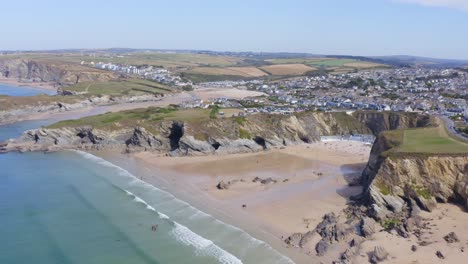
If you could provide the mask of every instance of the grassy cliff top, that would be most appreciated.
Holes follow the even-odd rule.
[[[383,132],[385,139],[391,149],[387,153],[391,155],[403,155],[407,154],[414,155],[443,154],[463,154],[468,153],[468,143],[461,140],[450,135],[442,124],[438,125],[440,126],[434,127],[390,131]]]
[[[72,104],[84,99],[84,97],[80,96],[52,96],[46,95],[24,96],[10,96],[0,95],[0,111],[6,111],[14,109],[18,109],[26,107],[43,106],[61,102],[61,103]]]
[[[305,141],[315,140],[320,133],[341,134],[350,131],[360,133],[368,133],[368,129],[353,117],[344,113],[330,113],[308,112],[299,113],[291,116],[285,115],[260,113],[243,117],[229,115],[239,109],[180,109],[176,107],[159,108],[151,107],[150,108],[129,110],[118,112],[111,112],[99,115],[73,120],[63,121],[52,125],[47,128],[65,128],[88,127],[106,131],[128,130],[140,126],[155,135],[165,133],[166,128],[174,121],[184,122],[184,128],[187,135],[191,135],[200,140],[206,140],[211,137],[235,139],[241,138],[246,139],[252,139],[256,137],[269,138],[277,138],[283,136],[298,137]]]
[[[153,94],[164,94],[173,92],[173,89],[168,86],[158,83],[146,80],[138,79],[131,79],[127,80],[121,80],[105,82],[85,82],[77,84],[73,86],[63,88],[64,90],[72,92],[98,96],[101,95],[110,95],[115,96],[130,95]]]
[[[130,128],[139,126],[151,129],[152,125],[159,123],[165,120],[175,120],[187,122],[199,122],[208,121],[210,117],[210,109],[204,109],[180,110],[171,107],[165,108],[150,107],[150,108],[128,110],[117,112],[111,112],[94,116],[85,117],[80,119],[62,121],[51,125],[47,128],[79,127],[84,126],[90,126],[94,128],[108,130],[113,130],[125,128]]]
[[[176,88],[172,88],[162,84],[146,80],[138,79],[131,79],[127,80],[120,80],[104,82],[84,82],[68,87],[63,88],[63,90],[77,93],[77,95],[70,95],[66,96],[56,95],[41,95],[18,97],[0,95],[0,111],[5,111],[33,106],[41,106],[48,105],[59,102],[69,104],[75,103],[86,98],[104,96],[108,95],[114,97],[134,96],[143,95],[162,95],[177,92]]]

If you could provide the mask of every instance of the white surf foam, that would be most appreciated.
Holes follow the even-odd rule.
[[[228,252],[222,249],[211,241],[195,233],[188,228],[174,221],[170,221],[176,226],[172,229],[171,233],[176,240],[186,245],[194,247],[198,255],[216,257],[221,263],[232,264],[242,264],[242,261],[237,258]],[[134,202],[145,204],[147,209],[157,212],[161,219],[168,219],[170,218],[166,215],[157,211],[145,201],[133,193],[129,191],[124,189],[127,195],[134,197]]]
[[[183,204],[194,210],[200,216],[208,217],[214,219],[215,222],[238,232],[241,232],[241,236],[243,236],[250,240],[249,242],[256,246],[260,246],[264,247],[278,255],[278,263],[294,263],[291,259],[281,254],[265,242],[254,237],[253,237],[240,228],[234,226],[223,222],[217,219],[211,215],[204,212],[194,207],[190,204],[177,198],[169,192],[162,190],[146,182],[141,180],[126,170],[110,162],[89,153],[77,150],[70,150],[79,154],[85,158],[104,166],[116,169],[119,175],[127,177],[131,180],[130,182],[132,185],[139,184],[151,190],[155,190],[169,196],[170,197],[178,202]],[[170,219],[168,216],[157,211],[158,215],[162,218]],[[198,236],[198,235],[194,233],[187,228],[189,231]],[[231,263],[229,262],[222,262],[225,263]],[[183,227],[185,226],[178,224]],[[199,236],[204,239],[206,238]],[[229,254],[231,253],[225,252]]]
[[[134,200],[136,202],[141,203],[145,205],[147,209],[157,213],[160,218],[163,219],[169,219],[169,217],[163,213],[162,213],[158,211],[152,206],[150,205],[145,201],[133,193],[125,189],[123,189],[127,195],[134,197],[133,201]]]
[[[206,256],[204,255],[216,257],[221,263],[230,264],[242,264],[242,261],[226,251],[222,249],[215,244],[210,240],[204,238],[196,234],[186,227],[175,222],[174,221],[175,227],[171,232],[175,239],[187,245],[192,246],[196,249],[196,253],[199,255]]]

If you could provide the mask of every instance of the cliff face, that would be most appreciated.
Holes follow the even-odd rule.
[[[359,111],[352,114],[357,119],[363,124],[370,129],[375,136],[379,135],[381,132],[391,130],[412,128],[429,126],[433,123],[433,119],[428,115],[424,115],[416,113],[385,112],[359,112]]]
[[[430,211],[436,206],[437,202],[456,202],[468,208],[468,154],[460,154],[447,155],[443,154],[401,154],[395,155],[388,152],[395,144],[390,132],[380,135],[373,146],[368,164],[362,175],[362,183],[365,190],[363,199],[371,206],[373,215],[379,219],[390,217],[414,206]]]
[[[309,112],[291,116],[260,114],[247,117],[227,118],[181,121],[173,120],[164,120],[151,123],[151,126],[122,127],[117,129],[94,128],[90,126],[65,127],[56,129],[41,129],[28,131],[20,138],[3,147],[3,151],[18,150],[22,151],[33,150],[51,150],[63,148],[88,149],[119,148],[126,151],[161,151],[176,155],[202,155],[216,153],[233,153],[259,151],[273,147],[312,142],[319,140],[321,135],[329,135],[344,134],[357,129],[343,124],[343,118],[349,118],[348,123],[356,123],[355,119],[351,116],[336,118],[336,113],[317,113]],[[370,133],[367,128],[363,127],[356,132],[364,134]]]
[[[75,84],[79,82],[106,81],[113,79],[116,77],[113,73],[109,72],[68,63],[62,63],[40,59],[2,59],[0,62],[0,76],[17,79],[25,81],[44,82],[50,82],[55,83],[60,86]]]

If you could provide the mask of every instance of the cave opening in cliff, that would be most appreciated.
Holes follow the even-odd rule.
[[[174,122],[172,125],[172,127],[170,129],[171,132],[169,136],[171,151],[173,151],[179,148],[179,143],[184,133],[184,126],[183,124],[178,122]]]
[[[215,142],[211,144],[214,149],[217,150],[218,150],[221,145],[219,142]]]
[[[299,135],[300,140],[301,140],[305,143],[311,143],[311,139],[307,136],[305,135]]]
[[[263,149],[266,149],[267,148],[265,139],[261,137],[257,136],[253,139],[258,145],[259,145],[263,147]]]

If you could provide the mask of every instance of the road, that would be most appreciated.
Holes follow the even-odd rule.
[[[449,118],[445,116],[438,116],[443,122],[446,127],[448,132],[456,137],[461,139],[464,140],[468,140],[468,137],[466,137],[457,131],[455,129],[455,125],[453,121]]]

